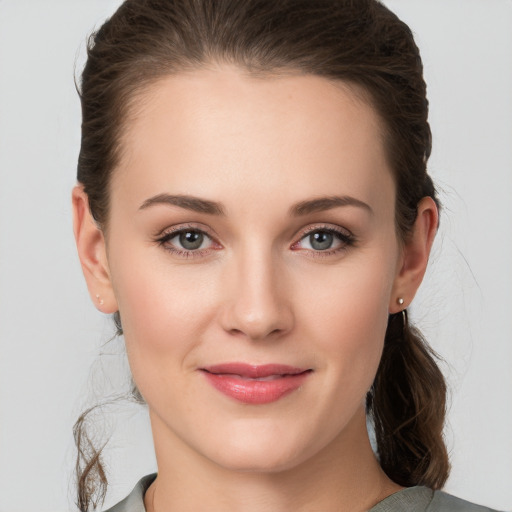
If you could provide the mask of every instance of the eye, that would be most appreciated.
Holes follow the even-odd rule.
[[[312,249],[322,251],[329,249],[331,249],[333,245],[336,241],[334,234],[332,232],[322,231],[317,231],[310,234],[306,237],[307,241]]]
[[[183,228],[179,229],[175,229],[169,232],[165,233],[157,239],[158,244],[162,246],[167,250],[178,255],[185,256],[190,256],[206,252],[215,247],[215,245],[212,239],[208,234],[201,230],[196,228]]]
[[[351,233],[343,231],[339,229],[323,227],[321,228],[312,228],[297,242],[293,244],[292,249],[297,250],[307,250],[319,253],[331,254],[346,249],[355,243],[355,238]]]
[[[176,239],[184,250],[196,250],[201,248],[205,242],[206,238],[202,232],[196,231],[186,231],[180,233],[171,239],[172,240]]]

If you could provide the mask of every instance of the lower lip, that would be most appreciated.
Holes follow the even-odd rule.
[[[241,377],[237,375],[229,374],[218,374],[210,373],[205,371],[204,374],[213,387],[227,396],[243,403],[250,404],[265,404],[274,402],[298,389],[310,373],[309,371],[297,374],[273,377],[271,380],[261,380]]]

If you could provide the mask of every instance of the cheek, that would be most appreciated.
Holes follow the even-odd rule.
[[[380,361],[388,319],[389,300],[393,283],[395,263],[392,258],[377,257],[361,259],[334,272],[325,281],[329,286],[306,287],[302,292],[303,296],[298,298],[298,303],[308,304],[301,314],[303,319],[302,328],[306,333],[306,339],[315,337],[320,359],[330,366],[332,373],[330,378],[337,381],[339,386],[354,390],[355,396],[365,392],[371,386]]]
[[[194,274],[189,270],[171,265],[161,254],[154,258],[148,257],[148,248],[132,248],[120,257],[112,253],[112,280],[121,318],[127,351],[135,380],[146,365],[156,369],[160,364],[170,368],[180,369],[186,362],[186,357],[200,344],[205,327],[211,323],[214,317],[215,301],[211,290],[212,284],[211,270],[206,278],[206,271],[196,267]]]
[[[377,252],[364,258],[357,258],[338,268],[329,269],[324,275],[311,276],[310,282],[306,282],[302,292],[306,297],[309,293],[309,300],[303,299],[312,315],[318,318],[324,318],[324,324],[327,329],[331,328],[337,331],[343,326],[342,332],[352,336],[381,327],[387,320],[390,296],[393,285],[395,270],[395,259]]]

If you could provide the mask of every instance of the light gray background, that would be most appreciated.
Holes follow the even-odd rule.
[[[104,345],[112,332],[109,319],[102,317],[89,302],[74,249],[69,198],[74,179],[79,142],[80,111],[73,83],[73,65],[82,66],[84,36],[120,3],[113,0],[0,0],[0,512],[53,512],[71,510],[73,456],[72,424],[85,405],[100,395],[103,381],[112,392],[124,379],[122,359],[108,354],[95,364],[95,380],[90,379],[90,368],[98,353],[117,351],[116,345]],[[387,0],[387,4],[411,25],[423,54],[431,104],[434,150],[430,166],[445,206],[427,280],[411,313],[447,363],[443,367],[453,391],[446,434],[454,468],[446,489],[456,495],[501,509],[512,509],[512,38],[512,2],[508,0]],[[116,411],[123,421],[115,423],[111,413],[104,419],[116,430],[106,454],[112,477],[108,505],[125,495],[139,477],[153,469],[154,462],[144,410],[118,406]],[[109,371],[102,378],[101,367]]]

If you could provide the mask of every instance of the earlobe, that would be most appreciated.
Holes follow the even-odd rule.
[[[434,200],[430,197],[424,197],[418,204],[418,213],[411,233],[409,238],[402,249],[402,256],[399,269],[395,279],[389,305],[389,313],[397,313],[408,307],[412,301],[423,279],[427,266],[432,245],[437,231],[438,223],[438,210]],[[403,298],[403,301],[399,302],[397,298]]]
[[[106,253],[104,234],[91,215],[87,196],[82,185],[76,185],[72,192],[73,226],[77,249],[82,269],[92,301],[99,310],[105,313],[113,313],[118,310],[116,300],[112,288]]]

